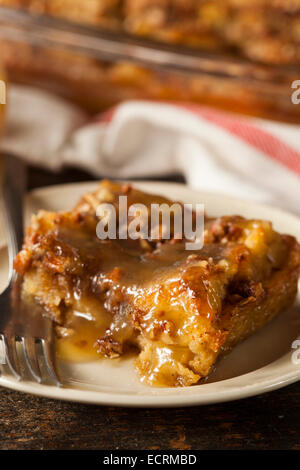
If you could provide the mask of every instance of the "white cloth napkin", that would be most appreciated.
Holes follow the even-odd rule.
[[[7,132],[0,144],[0,149],[20,156],[30,163],[57,171],[66,164],[83,168],[97,175],[120,178],[162,176],[176,172],[182,173],[190,186],[203,190],[264,202],[283,207],[293,212],[300,213],[299,195],[300,185],[300,126],[279,123],[258,119],[242,117],[200,106],[139,101],[126,102],[90,121],[84,113],[73,105],[47,93],[30,88],[17,86],[10,89]]]

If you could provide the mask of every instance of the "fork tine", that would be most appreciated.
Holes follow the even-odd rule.
[[[21,341],[23,346],[24,354],[26,361],[28,367],[32,375],[37,382],[41,384],[42,380],[36,349],[35,339],[33,338],[26,337],[22,337]]]
[[[2,365],[6,364],[6,362],[5,355],[6,357],[5,350],[4,339],[4,335],[0,333],[0,341],[1,339],[0,346],[0,365]]]
[[[62,386],[62,383],[59,377],[59,374],[56,365],[56,361],[55,350],[54,341],[53,339],[49,341],[42,339],[41,340],[42,346],[45,360],[48,371],[51,377],[56,384],[58,386]]]
[[[16,340],[15,336],[9,336],[3,335],[4,341],[5,350],[6,358],[7,362],[12,373],[13,373],[17,380],[22,380],[22,376],[19,365],[16,348]]]

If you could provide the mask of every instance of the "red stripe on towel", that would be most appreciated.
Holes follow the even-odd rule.
[[[180,106],[200,116],[204,119],[225,129],[278,162],[284,165],[300,176],[300,153],[287,144],[281,141],[280,139],[264,130],[254,126],[252,123],[248,123],[245,118],[234,117],[229,114],[217,111],[204,107],[189,105]],[[299,139],[300,137],[300,129],[299,131]]]
[[[288,168],[300,177],[300,153],[287,144],[282,141],[274,135],[258,127],[247,121],[248,118],[236,116],[204,106],[200,106],[187,103],[162,102],[163,104],[174,106],[187,110],[216,125],[224,129],[243,140],[260,151]],[[118,105],[108,110],[97,116],[96,120],[107,124],[111,122],[118,109]],[[154,103],[159,105],[159,102],[155,101]],[[299,131],[299,139],[300,137],[300,129]],[[153,104],[153,101],[148,102]]]

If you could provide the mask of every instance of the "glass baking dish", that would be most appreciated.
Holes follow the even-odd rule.
[[[0,7],[0,52],[11,81],[39,86],[53,91],[76,102],[92,113],[100,111],[128,99],[143,99],[177,101],[210,105],[236,112],[290,122],[300,123],[300,105],[292,103],[293,82],[300,79],[300,66],[279,66],[259,64],[233,54],[202,51],[177,45],[169,45],[147,39],[139,38],[102,28],[77,24],[50,16],[33,14],[22,10]]]

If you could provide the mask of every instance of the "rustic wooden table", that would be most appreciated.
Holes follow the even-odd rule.
[[[61,402],[27,395],[0,388],[0,449],[103,449],[107,450],[126,449],[208,449],[300,449],[300,382],[280,390],[248,399],[229,403],[192,408],[164,409],[128,409],[94,406]],[[29,188],[51,184],[89,179],[88,175],[77,171],[67,171],[57,175],[30,169]]]
[[[123,409],[59,402],[48,399],[25,395],[0,388],[0,449],[103,449],[107,450],[126,449],[199,449],[300,449],[299,422],[300,382],[281,390],[249,399],[217,405],[191,408],[165,409]]]

